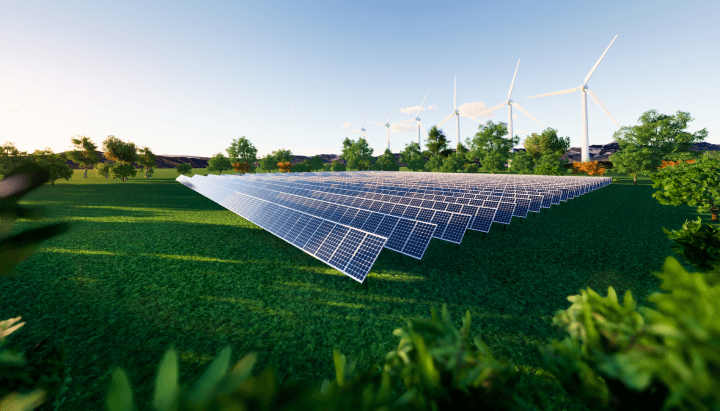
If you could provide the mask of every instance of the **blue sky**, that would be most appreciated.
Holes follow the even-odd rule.
[[[281,147],[299,155],[339,154],[344,137],[356,139],[367,110],[366,137],[377,155],[387,147],[386,128],[368,122],[384,123],[400,102],[390,123],[415,117],[400,110],[418,106],[429,88],[421,118],[426,131],[453,112],[453,81],[457,76],[458,104],[483,101],[489,108],[504,102],[519,58],[520,63],[511,98],[543,124],[570,138],[571,146],[581,147],[580,92],[530,99],[526,97],[579,86],[615,35],[619,35],[588,84],[621,126],[636,125],[640,114],[653,108],[668,115],[687,110],[694,119],[687,130],[708,129],[707,143],[720,144],[719,94],[720,86],[720,1],[691,1],[441,2],[396,1],[332,2],[288,1],[196,2],[49,2],[4,0],[0,17],[0,140],[12,142],[23,152],[50,147],[56,152],[70,150],[73,135],[88,135],[99,147],[108,134],[152,149],[155,154],[211,156],[226,149],[234,139],[245,135],[258,149],[259,157]],[[588,99],[590,145],[609,143],[618,128],[592,100]],[[515,108],[514,133],[522,139],[544,129]],[[391,132],[393,153],[417,139],[417,132]],[[460,117],[461,141],[477,132],[478,123]],[[441,126],[455,147],[456,139],[454,118]],[[507,122],[506,106],[490,119]]]

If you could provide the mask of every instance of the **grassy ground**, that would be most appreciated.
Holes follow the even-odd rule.
[[[19,277],[1,278],[0,320],[20,316],[28,323],[8,338],[9,345],[28,348],[46,337],[67,343],[72,380],[64,410],[103,410],[112,371],[119,365],[128,373],[138,410],[148,410],[158,364],[170,344],[180,353],[180,384],[197,381],[210,362],[227,343],[233,347],[232,364],[251,350],[259,353],[255,373],[272,366],[280,385],[298,380],[319,385],[324,378],[335,379],[331,349],[338,348],[362,367],[381,362],[387,352],[396,348],[399,341],[391,332],[415,316],[430,317],[430,307],[447,303],[458,330],[465,310],[472,312],[471,336],[481,336],[497,357],[508,357],[527,371],[518,392],[538,409],[587,409],[568,396],[550,379],[529,374],[540,363],[536,345],[563,338],[550,324],[555,311],[569,308],[567,297],[588,286],[605,296],[609,285],[614,287],[621,301],[627,288],[643,306],[648,295],[659,290],[660,281],[650,273],[660,270],[672,244],[660,227],[674,230],[697,216],[694,206],[662,206],[652,196],[651,180],[640,176],[636,187],[626,175],[618,182],[523,219],[514,218],[510,226],[494,225],[488,235],[468,230],[460,246],[433,239],[421,262],[384,249],[363,286],[175,181],[176,171],[160,169],[151,180],[139,176],[124,182],[94,176],[84,180],[79,170],[72,179],[45,186],[26,196],[20,204],[46,207],[49,214],[42,222],[19,221],[13,232],[56,221],[71,222],[71,232],[44,243],[33,256],[18,267]],[[544,397],[556,397],[554,405]]]

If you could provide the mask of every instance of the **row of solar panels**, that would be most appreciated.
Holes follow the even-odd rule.
[[[426,194],[401,190],[391,190],[405,195],[390,195],[381,193],[388,191],[347,181],[311,181],[305,179],[259,178],[255,176],[248,178],[225,175],[194,176],[190,178],[181,175],[176,180],[190,188],[358,281],[363,282],[383,247],[421,259],[432,237],[458,243],[462,240],[466,229],[488,232],[492,221],[508,225],[513,215],[525,218],[528,211],[539,212],[541,207],[547,208],[580,194],[586,190],[517,190],[511,193],[492,191],[496,195],[466,197],[462,191],[455,192],[458,196],[434,196],[425,200]]]

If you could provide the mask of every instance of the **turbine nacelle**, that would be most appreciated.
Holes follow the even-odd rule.
[[[510,104],[514,101],[512,99],[508,99],[507,102],[508,105],[512,105]]]
[[[385,123],[385,126],[389,128],[391,125],[389,123]]]

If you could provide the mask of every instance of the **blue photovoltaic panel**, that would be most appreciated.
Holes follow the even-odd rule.
[[[497,209],[493,209],[482,207],[480,207],[474,219],[473,220],[471,228],[474,230],[483,232],[488,234]]]
[[[509,224],[511,221],[513,213],[515,206],[514,204],[501,202],[498,206],[496,214],[493,221],[504,224]]]

